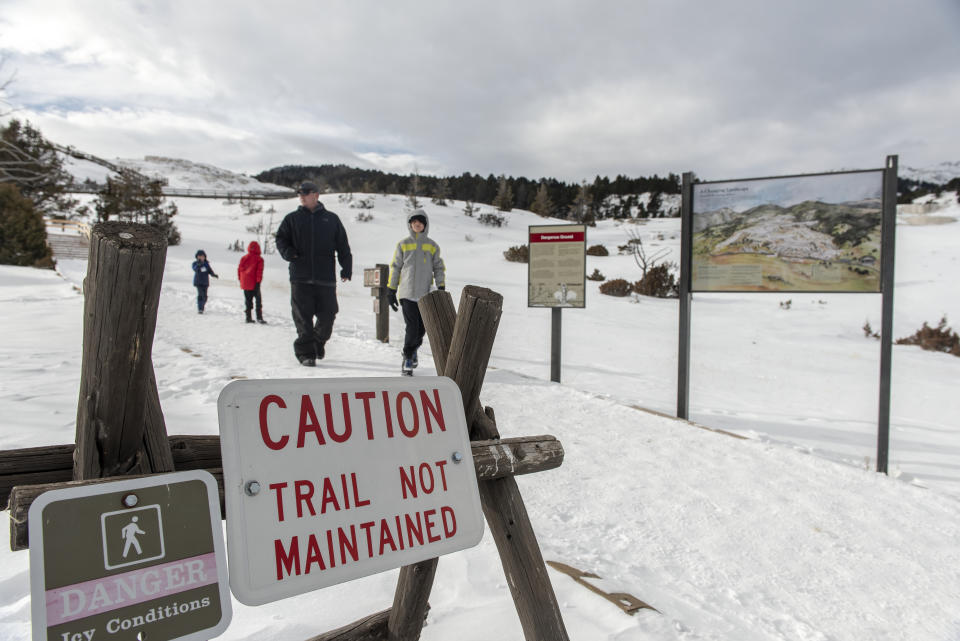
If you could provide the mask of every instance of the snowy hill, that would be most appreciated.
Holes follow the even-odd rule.
[[[280,191],[289,190],[288,187],[262,182],[254,178],[227,170],[208,164],[173,158],[158,156],[146,156],[142,159],[114,159],[106,161],[117,166],[130,168],[142,174],[164,181],[167,187],[181,189],[225,190],[242,191],[273,190]],[[107,177],[114,173],[109,168],[90,160],[72,157],[61,153],[64,163],[64,168],[80,183],[87,181],[103,184]]]
[[[954,178],[960,177],[960,161],[945,161],[932,167],[919,169],[910,167],[902,166],[898,168],[898,173],[899,177],[940,185],[944,185]]]
[[[550,312],[526,306],[527,265],[506,262],[502,251],[525,243],[528,225],[552,222],[520,210],[506,213],[504,227],[487,227],[456,202],[445,208],[426,202],[433,237],[441,247],[455,304],[465,284],[484,285],[504,295],[504,311],[480,399],[494,408],[504,437],[553,433],[567,452],[561,468],[517,479],[545,557],[600,576],[590,582],[607,592],[626,592],[656,607],[631,616],[558,571],[549,571],[571,639],[578,641],[765,641],[864,640],[929,641],[960,638],[956,607],[960,584],[960,434],[959,358],[902,345],[894,348],[890,477],[875,473],[879,348],[862,330],[865,320],[880,327],[879,295],[795,295],[785,308],[784,295],[704,294],[693,299],[691,410],[696,422],[748,437],[739,439],[669,418],[675,411],[678,319],[677,300],[605,296],[589,281],[585,310],[563,310],[561,384],[550,383]],[[377,343],[369,289],[362,286],[362,269],[387,261],[406,228],[403,196],[329,194],[321,199],[347,227],[354,256],[354,280],[338,287],[340,310],[326,357],[314,371],[300,367],[293,356],[287,265],[274,253],[265,254],[264,326],[243,324],[243,296],[234,275],[241,254],[227,251],[231,243],[256,239],[256,226],[295,208],[295,200],[276,201],[275,211],[246,216],[240,205],[213,200],[175,199],[183,243],[168,250],[152,357],[169,434],[217,434],[217,395],[235,378],[312,378],[398,375],[403,326],[399,314],[390,315],[390,344]],[[62,260],[58,272],[0,266],[0,334],[14,339],[0,345],[0,449],[72,443],[79,385],[85,260]],[[489,532],[477,547],[441,558],[422,640],[520,640],[522,634]],[[960,285],[957,281],[960,204],[942,211],[946,224],[897,226],[895,337],[905,336],[945,315],[960,322]],[[396,570],[253,609],[234,602],[234,619],[223,640],[305,639],[390,606],[396,581]],[[656,219],[641,223],[604,221],[588,229],[588,243],[607,246],[610,256],[587,256],[587,274],[597,269],[608,278],[640,278],[632,257],[615,252],[635,232],[652,252],[666,249],[669,262],[679,260],[679,219]],[[30,639],[29,554],[0,549],[0,641]],[[202,247],[222,278],[212,282],[206,314],[196,315],[190,263]],[[429,346],[424,346],[417,375],[433,375]]]
[[[117,159],[118,163],[149,176],[165,179],[169,187],[186,189],[243,190],[271,189],[283,190],[289,188],[269,183],[263,183],[251,177],[219,168],[209,164],[193,162],[188,160],[156,156],[145,156],[142,160],[126,159]]]

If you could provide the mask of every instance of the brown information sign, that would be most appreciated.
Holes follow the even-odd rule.
[[[586,225],[541,225],[529,227],[528,296],[528,307],[562,307],[585,308],[585,269]]]
[[[29,514],[33,641],[94,641],[98,639],[138,639],[153,641],[202,641],[218,636],[228,627],[231,613],[226,560],[221,527],[217,483],[211,474],[198,470],[55,490],[43,494],[32,504]]]

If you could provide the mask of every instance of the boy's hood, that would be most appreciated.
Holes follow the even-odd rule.
[[[429,231],[429,218],[425,211],[421,209],[417,209],[409,214],[406,219],[406,225],[408,233],[413,237],[416,237],[416,233],[412,230],[411,221],[414,216],[423,216],[426,222],[423,233],[421,234],[428,235]]]
[[[250,241],[247,247],[247,252],[251,254],[255,254],[257,255],[261,254],[261,249],[257,241]]]

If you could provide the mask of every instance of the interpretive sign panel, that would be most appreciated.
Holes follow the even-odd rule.
[[[33,641],[85,641],[93,639],[208,640],[222,633],[230,622],[231,608],[217,484],[213,476],[204,471],[191,471],[53,490],[43,494],[30,506],[29,521]]]
[[[883,170],[864,171],[699,183],[692,188],[692,248],[691,291],[880,292]]]
[[[231,589],[238,600],[249,605],[262,604],[471,547],[481,540],[484,523],[460,389],[446,377],[236,380],[225,387],[218,401],[226,506]]]
[[[529,227],[528,298],[528,307],[562,307],[585,308],[585,285],[586,225],[542,225]]]

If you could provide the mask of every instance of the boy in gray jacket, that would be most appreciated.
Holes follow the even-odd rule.
[[[428,235],[429,223],[426,213],[418,208],[407,217],[409,236],[401,240],[397,245],[391,262],[388,283],[388,301],[394,312],[402,305],[405,324],[405,336],[403,350],[402,375],[412,376],[412,370],[418,365],[417,350],[422,345],[425,329],[417,301],[431,290],[431,285],[435,282],[439,290],[445,289],[445,267],[440,255],[440,248]]]

